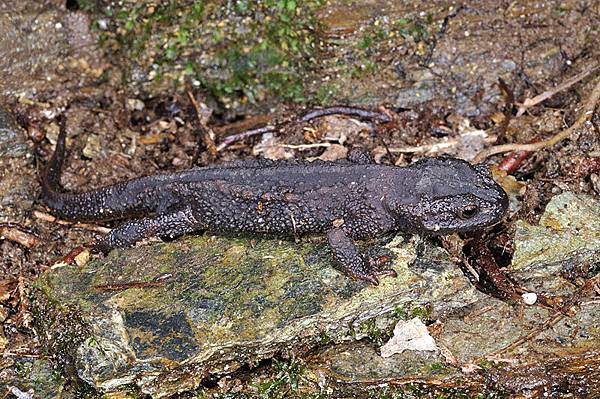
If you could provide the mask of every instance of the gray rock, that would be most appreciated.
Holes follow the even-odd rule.
[[[5,158],[16,158],[23,157],[28,151],[28,147],[26,141],[26,134],[18,125],[11,114],[4,108],[0,107],[0,159]]]
[[[378,288],[350,279],[332,267],[329,254],[322,240],[306,243],[261,239],[255,242],[249,240],[202,236],[182,239],[175,242],[112,252],[108,257],[90,263],[80,270],[67,267],[48,273],[37,281],[38,293],[36,303],[40,333],[54,341],[70,336],[69,354],[75,361],[78,376],[100,391],[120,390],[127,384],[136,384],[143,392],[158,398],[196,387],[203,376],[228,374],[244,364],[252,364],[280,352],[289,354],[319,345],[323,340],[338,342],[355,340],[387,326],[396,319],[399,309],[412,309],[432,304],[441,311],[447,311],[476,301],[479,296],[443,253],[420,259],[418,269],[408,266],[414,259],[413,242],[402,244],[400,239],[388,243],[386,251],[395,254],[394,266],[400,277],[384,279]],[[47,318],[57,317],[75,305],[78,316],[69,320],[80,320],[84,333],[76,337],[63,333],[73,327],[48,324]],[[159,286],[113,291],[102,290],[100,285],[152,281],[164,275],[170,276]]]
[[[68,52],[68,42],[65,35],[64,10],[48,4],[44,5],[31,2],[1,2],[0,7],[0,35],[3,39],[0,43],[0,94],[9,95],[30,95],[51,85],[56,85],[57,76],[57,70],[65,61],[65,56]]]
[[[429,328],[438,346],[446,349],[445,356],[429,352],[407,351],[385,359],[379,356],[379,343],[334,346],[318,352],[313,358],[309,367],[312,375],[318,375],[327,380],[325,385],[343,393],[349,384],[377,382],[378,386],[389,381],[436,381],[450,384],[460,378],[467,379],[477,374],[476,370],[495,381],[492,386],[511,397],[528,389],[541,389],[551,397],[553,393],[577,393],[584,397],[598,397],[598,370],[595,366],[600,348],[600,304],[594,298],[594,293],[582,291],[560,275],[571,267],[586,265],[599,265],[600,259],[600,201],[589,196],[564,193],[553,198],[547,206],[538,227],[518,221],[515,236],[516,252],[513,257],[511,277],[522,287],[540,295],[553,296],[562,295],[565,301],[578,297],[581,305],[569,315],[557,318],[560,312],[537,306],[523,306],[516,308],[492,297],[478,294],[476,302],[471,301],[457,311],[447,312],[438,308],[439,302],[431,301],[433,308],[427,318],[436,322]],[[590,277],[598,273],[592,266],[589,270]],[[527,335],[538,329],[538,334]]]
[[[38,186],[36,172],[33,166],[30,148],[26,141],[25,132],[19,127],[11,114],[0,106],[0,222],[22,222],[27,216],[37,195]]]

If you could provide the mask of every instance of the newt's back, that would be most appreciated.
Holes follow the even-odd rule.
[[[95,247],[104,251],[117,247],[127,247],[152,236],[173,237],[200,230],[233,231],[292,234],[325,233],[336,260],[351,276],[377,283],[378,276],[394,274],[392,270],[374,271],[352,240],[374,237],[386,232],[399,230],[439,234],[483,228],[499,221],[508,206],[506,193],[494,181],[485,167],[473,166],[462,160],[447,158],[428,158],[404,168],[373,164],[361,156],[352,162],[244,161],[233,164],[192,169],[180,172],[143,177],[85,192],[65,193],[60,188],[60,172],[64,160],[66,128],[61,120],[61,129],[55,151],[42,178],[42,200],[59,216],[74,221],[96,221],[128,219],[100,241]]]

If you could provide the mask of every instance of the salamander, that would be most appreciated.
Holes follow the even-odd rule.
[[[355,241],[376,237],[395,231],[425,234],[444,234],[482,229],[498,222],[508,208],[507,194],[493,179],[484,165],[472,165],[465,161],[453,158],[424,158],[406,167],[376,164],[363,152],[351,151],[347,161],[286,161],[250,160],[141,177],[83,192],[64,192],[60,185],[61,168],[64,162],[66,129],[62,122],[61,129],[54,152],[42,176],[42,199],[55,215],[70,221],[85,222],[124,221],[96,244],[94,248],[104,251],[131,246],[148,237],[171,238],[198,231],[235,232],[297,236],[311,233],[324,234],[338,266],[350,276],[377,284],[381,276],[394,275],[393,269],[378,270],[358,248]]]

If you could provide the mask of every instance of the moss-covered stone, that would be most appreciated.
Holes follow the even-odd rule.
[[[515,241],[515,247],[516,251],[511,265],[512,269],[541,273],[556,272],[564,268],[566,259],[571,258],[580,262],[588,261],[594,263],[600,262],[600,207],[597,200],[590,196],[578,195],[568,192],[554,197],[547,206],[538,226],[533,226],[523,221],[519,221],[516,226]]]
[[[424,308],[432,305],[442,310],[473,301],[475,296],[464,277],[446,258],[420,259],[417,269],[408,266],[414,259],[413,242],[404,243],[399,239],[388,243],[387,249],[395,254],[394,267],[400,276],[385,279],[376,287],[350,279],[332,267],[329,254],[321,239],[300,243],[270,239],[249,239],[201,236],[186,238],[175,242],[112,252],[108,257],[91,262],[82,269],[67,267],[49,272],[36,282],[44,301],[56,304],[54,311],[58,316],[67,309],[78,308],[78,315],[71,320],[82,320],[87,329],[68,346],[79,377],[99,390],[115,390],[132,383],[156,397],[195,387],[207,375],[228,373],[247,363],[253,363],[281,352],[290,355],[301,349],[319,345],[326,335],[329,342],[338,342],[367,336],[373,339],[386,336],[397,315],[396,308]],[[121,290],[107,290],[108,285],[162,280],[161,285]],[[38,319],[38,327],[53,340],[64,336],[63,329]]]
[[[375,333],[366,342],[332,346],[317,351],[308,367],[310,375],[325,377],[331,391],[342,397],[349,392],[355,392],[357,384],[364,390],[372,389],[376,391],[387,382],[393,382],[390,388],[412,381],[420,381],[430,386],[453,385],[461,378],[469,379],[494,376],[495,382],[485,384],[492,397],[511,397],[523,391],[525,386],[540,389],[551,397],[553,392],[585,392],[584,397],[595,397],[597,390],[597,368],[592,365],[600,347],[600,307],[591,291],[582,291],[562,276],[571,267],[589,265],[588,274],[579,275],[579,279],[593,277],[594,266],[600,262],[600,238],[598,234],[600,201],[591,197],[567,192],[554,197],[547,206],[538,227],[518,221],[515,236],[515,251],[510,276],[522,288],[539,296],[560,297],[567,301],[577,300],[582,304],[568,316],[556,319],[559,311],[540,306],[525,306],[515,307],[491,297],[477,294],[477,300],[455,305],[455,311],[439,311],[457,298],[453,295],[446,297],[444,306],[435,300],[431,301],[432,308],[418,306],[400,307],[395,310],[396,317],[405,318],[413,314],[430,321],[429,331],[437,344],[446,353],[408,351],[385,358],[380,357],[381,333],[372,322],[366,323]],[[427,258],[435,258],[436,248],[429,248]],[[562,390],[550,386],[568,386]],[[577,374],[577,382],[569,376]],[[482,368],[477,375],[477,366]]]

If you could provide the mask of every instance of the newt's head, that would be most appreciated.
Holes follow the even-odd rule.
[[[395,201],[391,207],[403,222],[409,224],[415,231],[441,234],[475,230],[495,224],[502,218],[508,207],[508,198],[505,192],[493,179],[487,168],[483,165],[472,166],[467,161],[451,158],[426,158],[415,163],[411,168],[414,175],[411,179],[413,189],[408,197],[409,201],[403,200]]]

